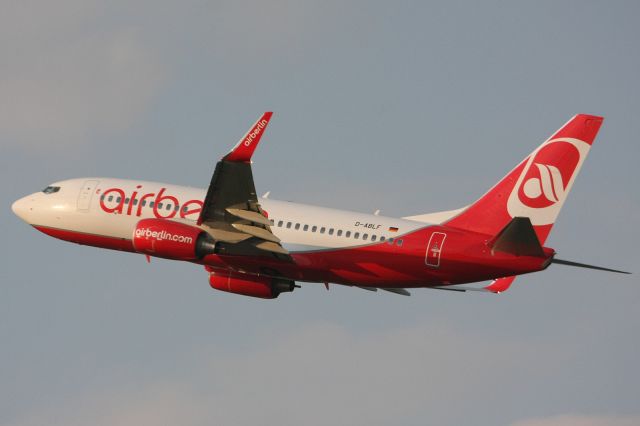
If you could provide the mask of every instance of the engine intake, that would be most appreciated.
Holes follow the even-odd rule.
[[[143,219],[136,225],[132,239],[134,248],[137,252],[164,258],[187,261],[200,259],[209,254],[213,254],[215,250],[215,241],[211,236],[200,228],[179,222],[163,219]]]

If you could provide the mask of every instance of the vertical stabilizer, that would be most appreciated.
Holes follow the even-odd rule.
[[[571,119],[552,136],[542,144],[482,197],[462,212],[444,223],[445,225],[487,234],[495,235],[501,230],[515,217],[525,217],[530,219],[540,243],[544,243],[573,184],[603,121],[602,117],[582,114],[578,114]]]

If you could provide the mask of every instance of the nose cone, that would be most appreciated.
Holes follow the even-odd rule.
[[[27,217],[29,209],[28,205],[29,201],[27,200],[28,196],[15,201],[12,205],[12,210],[17,216],[23,220],[28,223]]]

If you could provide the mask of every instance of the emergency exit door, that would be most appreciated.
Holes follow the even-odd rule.
[[[77,202],[77,207],[78,211],[88,212],[90,207],[92,198],[99,182],[98,180],[86,180],[80,190]]]

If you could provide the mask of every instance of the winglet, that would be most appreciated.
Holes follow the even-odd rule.
[[[239,162],[249,162],[274,112],[265,112],[254,124],[250,129],[240,140],[234,147],[223,159],[224,161]]]
[[[484,288],[486,290],[495,293],[501,293],[509,289],[514,280],[515,280],[516,276],[511,276],[509,277],[499,278],[492,281],[490,285]]]

